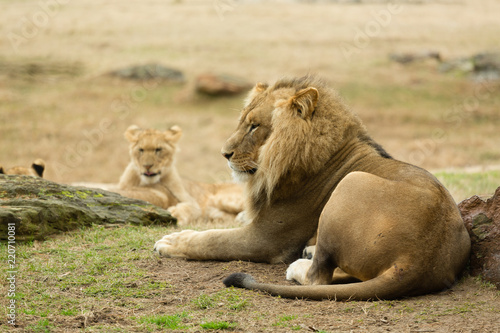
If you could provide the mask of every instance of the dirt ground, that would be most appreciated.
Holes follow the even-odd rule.
[[[265,331],[288,332],[292,331],[313,332],[321,330],[327,332],[499,332],[500,295],[495,290],[482,287],[473,278],[468,278],[449,290],[436,294],[395,301],[361,302],[347,302],[294,300],[284,299],[248,292],[243,293],[251,300],[252,305],[240,314],[215,312],[215,318],[219,320],[238,321],[241,332],[260,332]],[[287,264],[270,265],[242,262],[232,262],[228,263],[212,262],[200,263],[176,259],[161,259],[150,268],[152,276],[161,279],[166,279],[176,285],[179,292],[155,301],[165,306],[162,311],[175,312],[175,308],[187,300],[197,297],[201,292],[209,294],[220,291],[222,285],[221,280],[231,272],[247,272],[260,281],[279,284],[292,284],[284,280]],[[282,325],[276,324],[281,316],[294,316],[293,320]]]
[[[308,332],[465,332],[470,333],[499,332],[500,297],[497,291],[483,286],[472,278],[467,278],[449,290],[436,294],[395,301],[355,302],[316,301],[281,299],[244,290],[241,295],[248,300],[249,305],[245,309],[238,311],[229,311],[222,300],[209,309],[190,312],[189,323],[198,323],[210,321],[238,322],[235,332],[289,332],[293,331]],[[147,302],[143,311],[135,311],[135,315],[144,314],[178,314],[186,307],[193,310],[192,301],[202,294],[213,295],[223,290],[222,279],[232,272],[245,272],[251,274],[258,280],[281,284],[291,283],[284,280],[286,264],[269,265],[245,262],[197,262],[178,259],[157,259],[143,264],[151,274],[142,283],[157,281],[167,281],[175,286],[175,291],[166,293]],[[103,324],[127,331],[143,330],[134,327],[136,323],[130,318],[131,314],[117,309],[117,303],[124,301],[119,300],[111,303],[107,307],[97,308],[83,316],[79,316],[68,322],[68,330],[82,327],[86,325],[92,330],[92,326]],[[176,331],[197,332],[203,329],[192,327]],[[133,311],[133,304],[129,304],[129,311]],[[58,320],[68,320],[64,316]],[[292,319],[288,320],[279,319],[284,317]]]
[[[29,249],[19,250],[18,292],[25,295],[18,302],[17,328],[13,329],[0,321],[0,332],[35,332],[209,332],[200,325],[209,322],[228,322],[232,328],[215,331],[254,332],[424,332],[499,333],[500,294],[498,290],[477,278],[464,277],[450,289],[434,294],[397,300],[358,302],[313,301],[297,299],[284,299],[250,291],[223,287],[222,280],[231,273],[244,272],[252,275],[256,280],[279,284],[292,284],[284,279],[287,264],[264,264],[239,261],[223,262],[211,261],[201,262],[159,257],[150,250],[154,240],[177,229],[158,227],[123,227],[115,228],[94,228],[58,236],[48,242],[34,242]],[[157,318],[162,316],[180,316],[180,323],[170,328],[166,324],[148,323],[143,318]]]

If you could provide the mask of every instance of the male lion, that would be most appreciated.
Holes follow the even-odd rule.
[[[34,161],[33,162],[30,167],[26,167],[18,166],[10,168],[11,169],[4,170],[2,166],[0,164],[0,174],[13,175],[25,175],[37,177],[43,177],[43,175],[45,168],[45,161],[39,158]]]
[[[222,148],[222,154],[227,158],[236,178],[246,182],[248,194],[248,215],[252,223],[232,230],[183,231],[165,236],[154,245],[160,255],[205,260],[247,260],[272,263],[293,261],[299,257],[305,244],[317,233],[316,251],[312,260],[300,259],[289,267],[287,277],[306,286],[283,286],[257,283],[252,277],[242,273],[233,274],[223,282],[227,285],[265,291],[282,297],[345,300],[389,299],[438,291],[451,286],[467,262],[470,249],[470,240],[457,207],[447,190],[429,173],[422,169],[394,159],[368,135],[359,118],[344,105],[336,94],[317,78],[307,76],[294,79],[282,79],[272,86],[257,84],[250,94],[240,116],[237,128]]]
[[[217,220],[234,219],[236,215],[242,211],[244,202],[243,198],[242,187],[236,184],[207,184],[181,179],[175,165],[175,156],[177,149],[177,143],[182,135],[182,131],[177,125],[163,132],[155,129],[140,129],[137,125],[132,125],[126,130],[125,135],[130,144],[130,154],[131,160],[121,177],[116,192],[126,196],[147,201],[169,210],[178,220],[178,224],[187,224],[201,218],[206,218],[212,221]]]

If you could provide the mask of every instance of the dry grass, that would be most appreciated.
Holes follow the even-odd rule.
[[[296,4],[232,4],[228,7],[222,3],[137,1],[102,5],[96,1],[61,4],[46,15],[37,0],[9,4],[2,13],[1,27],[8,39],[0,46],[2,67],[0,86],[0,127],[2,142],[0,158],[3,165],[27,164],[38,155],[48,160],[47,178],[61,181],[116,181],[127,160],[123,131],[131,123],[161,128],[178,122],[186,130],[180,162],[186,175],[202,180],[227,179],[227,170],[217,151],[234,126],[240,98],[216,101],[178,102],[175,97],[181,95],[181,88],[161,85],[146,89],[142,83],[129,83],[103,78],[101,74],[126,65],[155,61],[183,70],[190,80],[206,70],[242,75],[252,81],[272,81],[284,75],[301,75],[308,72],[318,73],[332,82],[364,120],[375,138],[397,157],[433,169],[500,163],[498,140],[498,85],[479,86],[462,77],[437,73],[436,64],[430,63],[404,67],[388,62],[388,53],[436,49],[445,57],[466,56],[496,47],[499,43],[497,14],[500,5],[494,1],[415,5],[404,4],[395,9],[385,4],[360,5]],[[79,64],[84,74],[76,77],[47,73],[35,76],[17,75],[28,62],[49,66]],[[96,131],[110,123],[111,127],[103,131],[102,141]],[[88,145],[88,133],[93,133],[96,144]],[[119,111],[116,103],[128,103],[126,110]],[[360,30],[370,35],[367,39],[359,38]]]
[[[130,123],[160,128],[177,123],[186,130],[179,161],[185,176],[206,181],[226,180],[230,177],[218,150],[235,125],[241,98],[217,100],[179,101],[187,88],[159,84],[151,86],[138,82],[125,82],[102,77],[103,73],[123,66],[154,61],[183,70],[190,80],[206,70],[242,75],[252,81],[272,81],[284,75],[301,75],[308,72],[318,73],[332,82],[356,111],[361,115],[374,137],[396,157],[431,169],[500,163],[498,148],[498,85],[479,85],[461,77],[439,74],[435,62],[404,67],[389,62],[387,53],[437,50],[445,57],[466,56],[499,46],[497,13],[500,6],[496,1],[448,3],[391,7],[386,4],[354,5],[303,4],[285,5],[277,3],[261,4],[222,2],[171,2],[139,1],[101,5],[99,1],[71,2],[54,7],[47,13],[37,0],[9,4],[2,13],[1,27],[8,39],[0,47],[0,65],[0,127],[1,136],[0,163],[7,165],[26,165],[37,156],[48,161],[47,178],[63,182],[76,181],[116,181],[127,162],[127,148],[121,134]],[[33,63],[50,68],[70,68],[76,64],[83,75],[75,76],[46,72],[42,75],[25,75],[26,63]],[[360,31],[371,36],[359,38]]]
[[[60,235],[48,241],[16,244],[18,262],[16,294],[17,316],[15,330],[2,322],[0,332],[169,332],[211,332],[210,327],[218,327],[220,333],[230,323],[235,332],[388,332],[498,332],[496,323],[500,306],[500,293],[490,284],[473,277],[464,278],[450,289],[439,293],[391,301],[354,302],[316,301],[283,299],[251,291],[223,287],[221,280],[232,272],[243,271],[251,274],[260,281],[281,284],[291,284],[285,278],[286,263],[271,265],[239,261],[225,262],[203,262],[158,258],[151,250],[151,245],[161,234],[173,232],[174,228],[129,226],[114,228],[97,226]],[[7,263],[7,247],[3,242],[0,246],[0,259]],[[8,297],[1,297],[0,310],[7,312]],[[5,276],[8,269],[3,265],[0,271]]]

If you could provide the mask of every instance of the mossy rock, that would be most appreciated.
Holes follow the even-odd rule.
[[[485,280],[495,284],[500,291],[500,188],[499,186],[491,198],[484,200],[477,196],[474,196],[461,202],[458,206],[461,212],[463,220],[471,238],[470,274],[474,276],[482,276]]]
[[[176,223],[176,219],[167,211],[144,201],[124,197],[116,193],[83,187],[77,187],[56,183],[37,177],[24,176],[0,175],[0,239],[4,240],[8,239],[8,226],[15,223],[15,234],[16,240],[44,239],[49,236],[62,232],[93,225],[116,224],[130,223],[139,225],[166,224]]]

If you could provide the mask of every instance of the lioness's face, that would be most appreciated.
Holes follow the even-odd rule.
[[[142,183],[147,184],[153,184],[159,182],[163,172],[166,174],[173,163],[177,145],[177,142],[181,135],[181,131],[179,127],[174,127],[164,132],[152,129],[142,130],[134,126],[129,128],[125,134],[130,143],[130,155],[135,166],[140,175]]]

